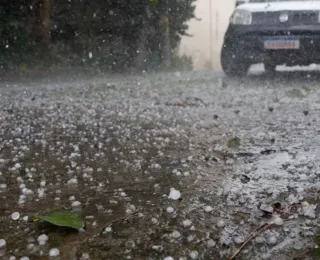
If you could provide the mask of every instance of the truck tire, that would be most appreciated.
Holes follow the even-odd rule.
[[[243,58],[234,51],[227,45],[226,45],[222,47],[221,56],[221,65],[224,72],[227,76],[232,77],[243,77],[247,75],[249,69],[251,64],[247,63],[249,62]]]

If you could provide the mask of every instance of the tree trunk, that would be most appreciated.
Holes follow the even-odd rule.
[[[50,23],[51,9],[51,5],[50,0],[34,0],[33,3],[34,16],[33,23],[33,30],[32,35],[33,39],[36,44],[40,44],[46,46],[50,45]]]

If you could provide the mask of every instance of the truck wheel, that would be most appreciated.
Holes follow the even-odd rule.
[[[236,54],[228,45],[224,45],[222,49],[221,54],[221,65],[223,70],[226,75],[231,77],[238,76],[242,77],[247,75],[250,65],[245,59],[241,58],[241,56]]]

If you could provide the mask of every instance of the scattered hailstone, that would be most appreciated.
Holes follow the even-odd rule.
[[[26,256],[24,256],[19,259],[21,260],[30,260],[30,258]]]
[[[180,199],[181,195],[180,191],[173,188],[171,188],[170,191],[168,198],[173,200],[177,200]]]
[[[192,225],[192,222],[191,221],[187,219],[188,220],[184,220],[183,223],[184,228],[185,227],[188,227]]]
[[[20,213],[19,212],[15,212],[11,214],[11,219],[14,220],[18,220],[20,217]]]
[[[127,210],[126,208],[126,214],[130,215],[131,214],[133,213],[132,209],[128,208]]]
[[[173,238],[176,239],[180,238],[181,235],[180,232],[176,231],[174,231],[169,235]]]
[[[267,244],[271,245],[275,245],[277,242],[277,238],[275,236],[271,236],[267,238]]]
[[[282,218],[278,217],[277,216],[274,220],[275,225],[281,226],[281,224],[282,226],[284,222]]]
[[[73,201],[71,206],[74,208],[80,207],[81,206],[81,202],[77,201]]]
[[[302,202],[302,207],[303,215],[307,217],[314,218],[316,217],[315,211],[316,207],[316,205],[311,205],[307,202],[306,201]]]
[[[189,255],[191,259],[198,259],[199,257],[199,253],[196,251],[191,251]]]
[[[206,210],[204,211],[208,213],[213,211],[213,208],[210,206],[206,206],[204,210]]]
[[[49,253],[49,257],[56,257],[60,255],[60,253],[59,249],[55,248],[54,248],[50,250]]]
[[[152,218],[151,220],[152,224],[158,224],[159,222],[156,218]]]
[[[40,246],[41,245],[45,245],[46,244],[48,240],[48,236],[44,234],[40,235],[37,239],[37,240]]]
[[[166,257],[162,260],[173,260],[175,259],[170,256],[167,257]]]
[[[244,242],[243,238],[239,236],[235,236],[234,238],[234,242],[237,244],[242,244]]]
[[[0,184],[0,189],[6,189],[7,187],[7,185],[5,184]]]
[[[263,244],[265,241],[264,237],[260,236],[259,236],[255,238],[255,242],[258,244]]]
[[[93,57],[92,51],[91,53],[90,51],[88,55],[89,59],[92,59]]]
[[[216,243],[214,240],[211,239],[207,241],[207,247],[210,248],[215,247]]]
[[[217,225],[219,228],[223,228],[225,226],[225,222],[223,220],[219,220],[217,223]]]
[[[77,178],[73,178],[69,180],[68,180],[67,184],[70,185],[77,185],[78,183],[78,182]]]
[[[16,163],[14,166],[14,168],[19,169],[21,168],[21,164],[20,163]]]
[[[108,227],[106,227],[104,231],[106,233],[111,233],[112,231],[112,227],[110,226]]]
[[[4,239],[0,239],[0,249],[5,247],[6,245],[6,241]]]
[[[167,207],[166,211],[168,212],[166,213],[170,213],[169,214],[174,212],[174,208],[170,206],[168,207]]]

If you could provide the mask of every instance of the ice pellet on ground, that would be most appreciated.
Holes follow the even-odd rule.
[[[274,220],[275,225],[281,226],[281,224],[282,226],[284,222],[282,218],[278,217],[277,216]]]
[[[162,260],[173,260],[175,259],[170,256],[167,257],[166,257]]]
[[[30,258],[26,256],[24,256],[19,259],[21,260],[30,260]]]
[[[168,211],[166,212],[170,214],[174,212],[174,208],[170,206],[168,207],[167,207],[166,211]]]
[[[204,211],[205,209],[205,212],[209,213],[213,211],[214,209],[210,206],[205,206]]]
[[[234,239],[233,239],[236,244],[241,244],[245,241],[244,240],[241,236],[235,236]]]
[[[277,238],[274,236],[269,236],[267,239],[267,244],[269,245],[273,245],[277,244]]]
[[[186,227],[187,227],[191,226],[192,222],[191,221],[187,219],[188,220],[184,220],[183,222],[183,226]]]
[[[48,240],[48,236],[44,234],[40,235],[37,239],[37,240],[40,246],[41,245],[45,245],[46,244]]]
[[[198,251],[191,251],[189,255],[191,259],[198,259],[199,258],[199,254]]]
[[[112,232],[112,227],[108,226],[110,227],[106,227],[104,231],[105,233],[109,233]]]
[[[258,244],[261,244],[265,242],[265,239],[261,236],[259,236],[255,238],[255,242]]]
[[[77,208],[81,206],[81,202],[77,201],[73,201],[71,205],[73,208]]]
[[[177,200],[180,199],[181,195],[180,191],[173,188],[171,188],[170,191],[168,198],[173,200]]]
[[[173,238],[176,239],[180,238],[181,235],[180,232],[176,231],[174,231],[169,235]]]
[[[4,239],[0,239],[0,249],[5,247],[6,245],[6,241]]]
[[[210,239],[207,241],[207,247],[210,248],[215,247],[216,243],[214,240]]]
[[[316,207],[316,205],[311,205],[307,202],[306,201],[302,202],[302,207],[303,215],[307,217],[314,218],[316,217],[315,211]]]
[[[59,249],[55,248],[51,248],[53,249],[50,249],[49,254],[50,257],[56,257],[60,255],[60,253]]]
[[[20,217],[20,213],[19,212],[15,212],[11,214],[11,219],[14,220],[18,220]]]
[[[225,226],[225,222],[223,220],[219,220],[217,223],[217,227],[221,228]]]

